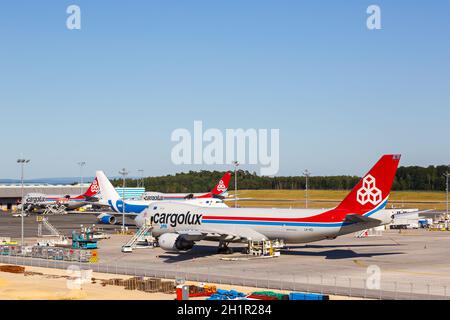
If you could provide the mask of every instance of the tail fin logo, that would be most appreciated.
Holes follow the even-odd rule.
[[[365,177],[363,181],[363,185],[357,192],[357,200],[361,205],[365,205],[368,203],[370,203],[375,206],[382,202],[382,194],[381,190],[376,187],[376,179],[370,174]]]
[[[220,180],[217,186],[217,190],[221,192],[223,192],[227,190],[227,188],[224,183],[223,180]]]
[[[97,194],[100,190],[100,188],[98,184],[97,177],[93,182],[90,188],[90,192],[94,194]]]

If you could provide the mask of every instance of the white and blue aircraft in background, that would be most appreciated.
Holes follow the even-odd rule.
[[[199,194],[171,194],[151,192],[144,193],[142,199],[122,199],[103,171],[96,171],[96,177],[100,191],[101,198],[95,205],[107,206],[114,212],[100,214],[97,218],[99,223],[108,224],[116,224],[116,216],[125,215],[129,217],[134,217],[141,213],[152,203],[160,201],[178,201],[196,206],[211,207],[227,207],[223,200],[227,193],[229,183],[231,176],[230,172],[225,173],[221,179],[211,192]]]

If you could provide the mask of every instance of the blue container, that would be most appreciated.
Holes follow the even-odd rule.
[[[228,300],[233,299],[244,298],[246,295],[244,293],[233,290],[227,291],[228,290],[218,289],[217,292],[207,299],[208,300]]]
[[[296,293],[294,292],[289,294],[289,300],[305,300],[305,295],[302,293]]]
[[[316,294],[305,294],[305,300],[323,300],[322,295]]]
[[[310,301],[315,300],[326,300],[328,296],[320,294],[306,293],[299,293],[293,292],[289,294],[289,300],[306,300]]]
[[[218,294],[214,294],[212,295],[208,298],[205,300],[225,300],[228,298],[225,298],[225,296]]]
[[[229,293],[234,296],[237,297],[245,297],[245,294],[241,292],[238,292],[234,290],[230,290],[230,292]]]

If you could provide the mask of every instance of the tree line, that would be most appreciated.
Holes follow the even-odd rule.
[[[218,171],[207,171],[203,170],[156,177],[148,177],[143,179],[146,190],[170,193],[208,192],[216,185],[225,172]],[[444,173],[450,170],[448,166],[440,166],[418,167],[420,166],[399,167],[393,186],[393,190],[402,191],[445,191],[445,180]],[[258,176],[256,173],[243,170],[238,170],[238,189],[265,190],[271,189],[296,190],[303,190],[306,186],[306,178],[303,176],[294,176],[276,177]],[[324,190],[346,190],[351,189],[358,183],[361,178],[356,176],[311,176],[308,180],[308,186],[311,189]],[[126,184],[129,187],[138,187],[139,179],[127,179]],[[122,180],[118,179],[111,182],[116,186],[122,186]],[[232,177],[228,190],[234,190],[234,177]]]

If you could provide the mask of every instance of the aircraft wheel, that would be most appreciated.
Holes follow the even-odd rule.
[[[218,253],[221,254],[231,254],[233,253],[233,249],[227,246],[220,246],[218,249]]]

